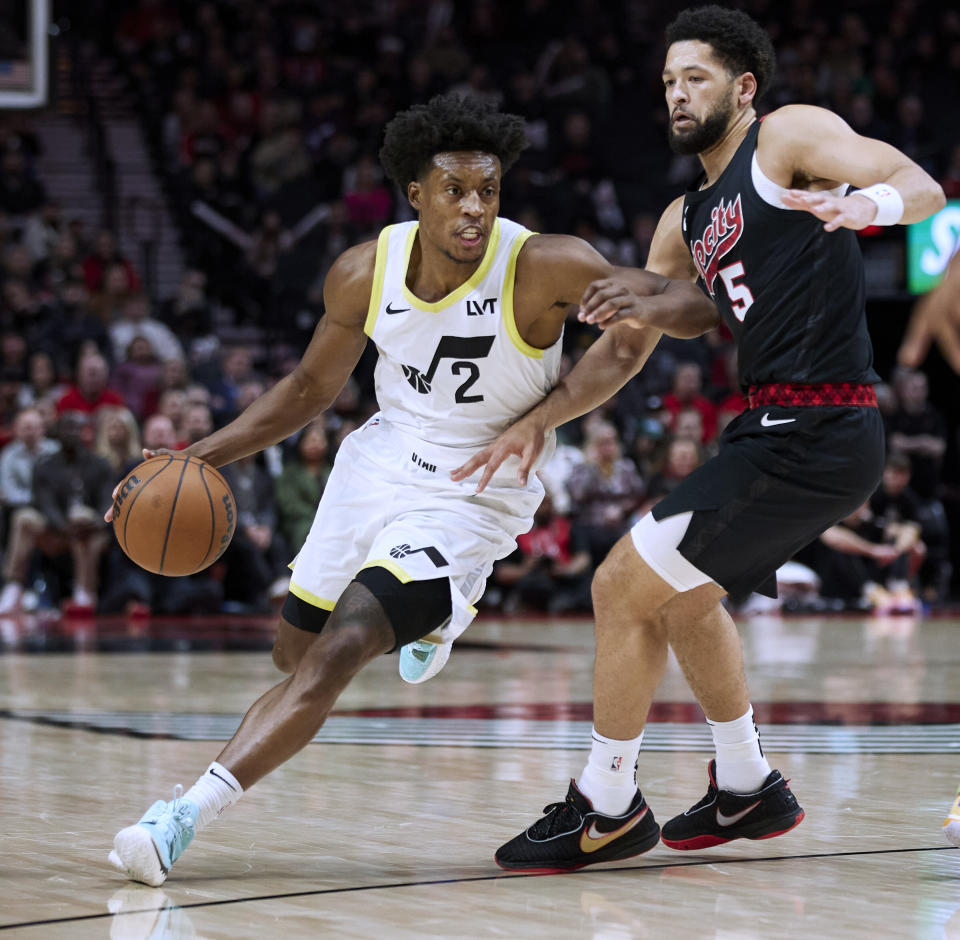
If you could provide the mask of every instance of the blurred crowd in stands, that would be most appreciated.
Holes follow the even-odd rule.
[[[120,253],[115,232],[89,230],[63,205],[49,198],[36,168],[40,145],[27,116],[0,114],[0,493],[3,558],[0,612],[42,605],[116,612],[262,611],[286,595],[287,563],[300,547],[340,440],[374,411],[371,348],[333,408],[291,441],[224,470],[238,500],[240,524],[227,555],[207,572],[174,582],[147,574],[124,557],[101,521],[113,484],[139,460],[140,448],[183,447],[230,420],[293,365],[321,313],[324,273],[341,250],[412,214],[402,195],[383,179],[376,157],[383,126],[395,111],[452,88],[490,98],[527,119],[530,147],[504,183],[502,212],[535,230],[576,233],[618,264],[643,264],[660,210],[698,173],[695,161],[668,151],[660,83],[662,27],[673,10],[631,0],[600,5],[494,0],[338,4],[240,0],[111,2],[95,0],[88,12],[104,55],[113,55],[130,86],[179,228],[188,268],[171,296],[148,296],[136,260]],[[504,610],[588,611],[591,570],[634,520],[715,451],[719,433],[746,405],[736,382],[736,353],[723,330],[694,341],[663,340],[642,373],[601,409],[562,429],[558,453],[542,472],[549,496],[517,551],[496,568],[486,602]],[[836,7],[819,0],[750,1],[741,5],[768,26],[779,53],[779,75],[764,107],[802,101],[832,107],[859,131],[894,143],[960,197],[960,135],[950,115],[960,94],[960,11],[915,0]],[[956,457],[956,431],[930,402],[924,373],[900,369],[879,389],[891,450],[882,485],[867,504],[804,552],[782,581],[785,607],[909,610],[948,598],[951,560],[944,463]],[[569,369],[595,335],[572,318],[564,337],[564,363]],[[221,341],[225,321],[257,337],[240,344]]]

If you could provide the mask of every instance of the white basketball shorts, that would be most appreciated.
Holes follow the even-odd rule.
[[[505,463],[482,494],[475,495],[477,475],[458,483],[451,481],[448,473],[469,458],[474,450],[434,446],[410,436],[377,415],[345,439],[339,450],[308,537],[292,564],[291,594],[321,609],[332,610],[341,593],[362,568],[382,565],[402,582],[447,577],[451,587],[452,615],[448,634],[452,639],[464,631],[477,612],[473,605],[482,593],[495,561],[513,552],[518,535],[528,531],[545,490],[533,472],[524,488],[516,480],[516,458]]]

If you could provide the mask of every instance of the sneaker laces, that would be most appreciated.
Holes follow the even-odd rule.
[[[531,836],[540,839],[550,838],[562,832],[569,832],[579,828],[583,818],[582,814],[570,799],[564,801],[548,804],[543,811],[546,815],[531,826],[529,832]]]

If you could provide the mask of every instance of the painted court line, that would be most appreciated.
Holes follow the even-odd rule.
[[[159,908],[138,909],[116,913],[110,912],[1,924],[0,930],[34,927],[89,921],[169,910],[206,908],[262,901],[280,900],[370,891],[474,883],[503,880],[548,877],[559,877],[555,874],[502,873],[459,878],[437,879],[309,890],[179,904],[169,904]],[[926,852],[955,851],[955,847],[947,845],[909,848],[885,849],[733,859],[700,859],[693,861],[649,865],[608,867],[563,873],[562,877],[631,871],[658,871],[667,869],[820,859],[875,856]]]

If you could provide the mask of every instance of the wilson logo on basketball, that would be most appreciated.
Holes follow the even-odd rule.
[[[220,541],[220,547],[221,551],[226,548],[232,537],[234,529],[235,517],[232,498],[225,493],[222,498],[227,520],[227,528]]]
[[[116,513],[132,490],[141,483],[140,479],[132,473],[126,480],[120,488],[114,503],[114,512]]]
[[[731,203],[724,203],[723,198],[711,212],[711,221],[700,238],[691,244],[691,253],[698,271],[711,295],[714,295],[714,284],[718,271],[720,260],[736,245],[744,230],[740,193]]]

